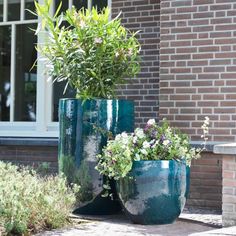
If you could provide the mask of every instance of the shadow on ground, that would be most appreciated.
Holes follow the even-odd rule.
[[[215,227],[192,221],[187,221],[183,219],[178,219],[175,223],[166,225],[143,225],[133,224],[122,214],[120,215],[101,217],[86,217],[86,221],[80,218],[74,218],[78,223],[72,228],[47,232],[37,234],[37,236],[91,236],[135,236],[144,235],[167,236],[186,236],[190,235],[194,233],[198,233],[215,229]]]

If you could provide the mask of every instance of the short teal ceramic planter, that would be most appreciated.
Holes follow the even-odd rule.
[[[144,224],[168,224],[173,223],[183,210],[188,192],[189,184],[189,170],[184,163],[171,160],[169,161],[164,160],[162,161],[134,161],[132,169],[128,177],[123,178],[117,182],[117,189],[119,198],[126,213],[133,223]]]
[[[93,100],[87,100],[84,102],[78,99],[61,99],[59,106],[59,128],[60,132],[59,139],[59,172],[64,173],[70,183],[76,183],[81,186],[80,197],[81,202],[75,212],[79,214],[110,214],[115,213],[121,209],[120,205],[118,201],[112,201],[109,197],[105,198],[101,196],[103,193],[103,176],[100,176],[98,172],[95,168],[97,162],[96,155],[101,152],[102,148],[106,143],[109,135],[113,134],[114,135],[124,131],[133,132],[134,126],[134,107],[133,102],[124,100],[105,100],[101,99]]]

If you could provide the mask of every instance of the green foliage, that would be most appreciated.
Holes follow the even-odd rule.
[[[154,119],[149,120],[145,128],[143,129],[137,128],[134,133],[128,134],[124,132],[116,136],[114,140],[109,140],[107,146],[103,150],[102,154],[98,155],[98,163],[96,168],[101,174],[117,180],[126,176],[132,168],[133,161],[146,160],[170,160],[183,161],[190,165],[193,158],[199,158],[201,153],[205,148],[206,140],[207,140],[206,136],[208,133],[209,119],[207,116],[202,127],[204,143],[203,148],[195,148],[191,146],[187,135],[182,133],[178,130],[169,126],[168,122],[164,120],[161,125],[157,124]]]
[[[99,161],[97,166],[96,167],[97,170],[102,174],[108,177],[109,178],[115,178],[113,179],[117,180],[120,178],[125,177],[132,167],[132,163],[133,159],[132,155],[133,145],[132,140],[133,142],[132,136],[124,132],[121,134],[116,135],[115,139],[114,140],[110,140],[105,148],[103,148],[103,153],[97,156]]]
[[[50,173],[50,163],[48,162],[43,162],[35,169],[38,174],[42,176],[44,176]]]
[[[36,34],[44,33],[48,40],[44,45],[38,44],[37,50],[47,59],[47,64],[49,75],[59,82],[63,81],[67,81],[67,85],[69,85],[77,90],[77,97],[84,99],[89,98],[113,98],[115,95],[115,90],[117,85],[128,82],[125,78],[132,78],[138,73],[140,68],[139,63],[139,57],[140,45],[135,36],[137,32],[132,33],[122,26],[120,19],[116,18],[112,20],[109,20],[110,11],[106,8],[100,14],[94,7],[91,11],[82,9],[78,11],[74,8],[67,10],[65,14],[58,15],[60,5],[53,17],[50,13],[51,0],[44,0],[44,4],[35,3],[37,15],[42,18],[42,23],[38,27]]]
[[[61,227],[69,223],[68,218],[69,215],[75,202],[75,195],[78,190],[76,186],[72,189],[68,187],[65,178],[59,176],[39,177],[32,169],[20,168],[11,164],[0,162],[0,228],[5,228],[6,234],[24,234],[38,231],[44,229],[49,229]]]

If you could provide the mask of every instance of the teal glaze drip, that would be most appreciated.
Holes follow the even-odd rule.
[[[103,193],[103,182],[104,178],[95,170],[96,162],[97,162],[96,155],[101,153],[102,148],[107,142],[108,137],[110,134],[115,135],[124,131],[133,132],[134,126],[134,107],[133,102],[124,100],[107,100],[103,99],[89,100],[84,101],[77,99],[61,99],[59,105],[59,172],[64,174],[70,183],[75,183],[81,185],[81,190],[79,196],[81,202],[75,212],[79,214],[110,214],[115,213],[121,209],[118,201],[112,201],[110,197],[106,198],[100,197]],[[111,190],[114,191],[115,187]]]
[[[116,183],[117,190],[119,198],[126,213],[132,222],[140,224],[166,224],[173,223],[183,210],[188,192],[189,184],[189,178],[190,170],[186,167],[185,163],[178,162],[173,160],[168,161],[164,160],[162,161],[156,160],[158,161],[134,161],[132,169],[128,177],[123,178]]]

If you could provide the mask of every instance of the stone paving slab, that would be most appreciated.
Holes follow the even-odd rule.
[[[213,230],[205,232],[191,234],[191,236],[235,236],[236,234],[236,226],[231,227],[225,228],[214,230]]]
[[[185,208],[183,212],[181,213],[180,218],[182,219],[189,220],[206,224],[207,225],[214,226],[220,228],[222,227],[222,217],[221,212],[215,210],[211,210],[195,208]]]
[[[178,220],[172,224],[162,225],[144,225],[132,224],[126,217],[120,216],[114,216],[99,220],[86,220],[81,223],[76,225],[74,228],[59,230],[44,232],[36,235],[39,236],[90,236],[90,235],[95,236],[141,236],[145,235],[150,236],[154,235],[157,236],[186,236],[190,235],[194,233],[199,233],[211,230],[216,228],[206,225],[187,221],[183,220]]]

